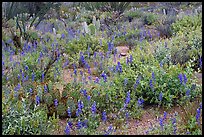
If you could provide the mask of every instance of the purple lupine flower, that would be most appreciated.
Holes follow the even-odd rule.
[[[150,30],[148,30],[148,34],[150,38],[151,40],[152,38],[152,34],[151,36]]]
[[[29,89],[29,90],[32,95],[32,88]]]
[[[18,74],[18,80],[20,80],[20,74]]]
[[[134,85],[134,89],[136,89],[136,88],[139,84],[140,83],[140,79],[139,77],[136,81],[136,83]]]
[[[68,124],[71,129],[73,125],[74,124],[70,121],[68,121]]]
[[[126,65],[130,64],[129,63],[129,59],[130,58],[126,57]]]
[[[161,91],[159,95],[159,100],[162,101],[162,99],[163,95]]]
[[[90,76],[88,76],[88,78],[91,82],[92,81],[92,77]]]
[[[183,79],[185,85],[187,82],[187,78],[185,74],[183,74]]]
[[[126,121],[128,119],[129,115],[129,113],[127,112],[125,113]]]
[[[28,75],[27,75],[25,80],[28,81]]]
[[[86,118],[83,123],[82,121],[82,126],[85,128],[89,127],[88,126],[88,120]]]
[[[106,113],[105,109],[102,113],[102,120],[104,123],[107,119]]]
[[[80,110],[81,111],[82,110],[84,106],[82,101],[80,99],[78,102],[78,107]]]
[[[163,62],[160,62],[160,67],[163,67]]]
[[[180,84],[182,84],[182,75],[181,72],[178,76],[179,80],[180,80]]]
[[[42,74],[42,81],[44,81],[44,71]]]
[[[129,62],[132,63],[133,59],[132,55],[130,55]]]
[[[81,112],[80,108],[77,108],[76,113],[77,118],[79,116]]]
[[[186,96],[189,97],[190,93],[190,92],[189,88],[186,92]]]
[[[17,93],[18,90],[20,90],[21,86],[19,83],[18,84],[14,89]]]
[[[121,73],[122,73],[122,67],[119,61],[117,64],[117,66],[116,70]]]
[[[83,93],[86,98],[87,94],[86,89],[84,89],[83,92]]]
[[[61,36],[62,40],[63,39],[65,38],[65,34],[62,33]]]
[[[166,120],[167,114],[166,110],[165,112],[164,110],[164,115],[163,119]]]
[[[71,110],[68,106],[67,112],[69,117],[71,117]]]
[[[199,67],[202,68],[202,57],[200,57],[199,62]]]
[[[91,75],[91,70],[89,65],[88,70],[88,74]]]
[[[69,126],[67,123],[65,130],[64,131],[66,135],[70,135],[70,131]]]
[[[126,86],[128,82],[128,79],[126,77],[124,80],[124,86]]]
[[[128,91],[127,94],[124,106],[125,108],[130,101],[130,91]]]
[[[175,117],[173,118],[172,119],[173,131],[175,135],[176,133],[177,128],[176,125],[176,118]]]
[[[200,124],[200,120],[199,122],[200,117],[200,113],[201,111],[199,110],[202,110],[198,108],[197,111],[196,117],[196,121],[198,124],[199,126]]]
[[[153,88],[153,83],[152,79],[150,79],[150,83],[149,84],[151,89],[153,90],[154,86]]]
[[[91,111],[93,115],[94,114],[96,113],[96,103],[95,100],[91,107]]]
[[[142,99],[138,99],[138,106],[142,106],[144,102],[144,100]]]
[[[38,96],[36,96],[36,103],[37,105],[40,104],[40,97]]]
[[[112,125],[109,126],[107,131],[104,131],[107,133],[104,135],[109,135],[110,133],[113,129]]]
[[[91,98],[90,94],[89,96],[88,94],[87,99],[90,103]]]
[[[104,82],[107,82],[107,75],[103,72],[101,75],[102,78],[103,76]]]
[[[112,47],[111,42],[108,42],[108,51],[111,51],[112,49]]]
[[[44,85],[44,92],[47,93],[48,91],[47,85]]]
[[[99,83],[99,78],[97,76],[94,82],[96,83]]]
[[[26,64],[25,69],[26,70],[28,70],[28,66]]]
[[[56,99],[55,98],[54,103],[55,107],[59,106],[58,105],[58,100]]]
[[[74,69],[74,73],[77,77],[77,71],[75,67]]]
[[[202,101],[199,106],[199,109],[202,109]]]
[[[78,121],[76,127],[77,125],[77,129],[81,129],[82,127],[82,122],[80,120]]]
[[[188,130],[186,133],[187,134],[191,134]]]
[[[22,72],[22,82],[24,82],[24,72]]]
[[[161,127],[162,131],[163,129],[163,125],[164,127],[163,122],[163,118],[159,118],[159,123]]]
[[[155,80],[155,75],[153,71],[152,74],[152,79]]]
[[[83,53],[81,51],[80,56],[80,60],[82,64],[83,65],[87,64],[86,63]]]

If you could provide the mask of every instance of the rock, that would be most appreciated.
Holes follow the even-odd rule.
[[[122,56],[126,56],[127,54],[128,53],[123,53],[123,52],[119,54]]]

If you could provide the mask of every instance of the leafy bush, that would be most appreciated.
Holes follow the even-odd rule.
[[[129,11],[124,14],[125,17],[136,18],[141,18],[145,15],[140,11]]]
[[[135,93],[136,97],[141,97],[145,100],[145,104],[161,104],[165,106],[170,106],[174,104],[178,101],[182,100],[183,96],[185,96],[185,93],[187,89],[191,88],[191,83],[189,78],[191,77],[192,73],[188,72],[188,73],[184,70],[178,65],[170,65],[169,67],[165,64],[164,63],[162,68],[159,64],[150,53],[146,51],[141,52],[138,46],[135,50],[139,53],[133,55],[133,61],[127,67],[125,62],[122,62],[122,66],[124,72],[120,75],[121,79],[119,83],[118,87],[122,86],[123,80],[123,78],[127,78],[129,83],[126,88],[125,91],[130,90]],[[185,85],[181,85],[178,77],[181,72],[185,73],[187,77],[188,81]],[[140,82],[140,83],[135,89],[134,86],[135,82],[138,77],[141,77]],[[195,97],[199,95],[200,89],[196,89],[196,93]],[[159,96],[162,92],[162,100],[159,100]],[[155,78],[153,78],[153,72]]]
[[[151,25],[155,23],[158,18],[158,16],[152,13],[146,13],[144,17],[144,24]]]
[[[3,113],[2,118],[2,134],[7,135],[35,135],[42,135],[49,134],[58,128],[57,127],[58,120],[53,117],[48,120],[46,112],[44,108],[45,107],[41,107],[34,105],[35,106],[34,110],[28,107],[32,104],[25,98],[21,100],[16,100],[15,97],[10,96],[10,98],[8,99],[4,99],[3,97],[2,108]]]
[[[186,16],[172,24],[172,29],[174,34],[175,34],[179,32],[184,32],[185,35],[192,33],[191,32],[196,30],[197,29],[201,29],[202,23],[202,14],[197,14],[199,15],[190,16]]]
[[[172,31],[171,24],[175,22],[176,21],[176,17],[174,16],[164,16],[160,17],[160,18],[157,25],[156,24],[156,28],[159,32],[160,31],[161,36],[165,36],[168,37],[172,36],[173,31],[172,33]]]

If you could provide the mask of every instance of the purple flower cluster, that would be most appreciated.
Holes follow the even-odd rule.
[[[68,106],[67,112],[69,117],[71,117],[71,110]]]
[[[162,101],[163,96],[162,92],[160,92],[159,97],[159,101]]]
[[[102,114],[102,121],[105,122],[106,122],[107,119],[106,112],[107,111],[103,111]]]
[[[140,98],[138,100],[138,106],[142,106],[144,102],[144,100]]]
[[[96,103],[95,100],[91,107],[91,111],[93,115],[94,114],[96,113]]]
[[[130,91],[128,91],[127,94],[126,99],[124,105],[125,108],[129,103],[130,101]]]
[[[37,105],[40,104],[40,97],[38,96],[36,96],[36,103]]]
[[[116,67],[116,71],[120,73],[122,73],[122,64],[121,66],[120,62],[118,62]]]
[[[172,118],[173,132],[176,136],[177,127],[176,126],[176,118],[174,118],[176,117]]]
[[[106,131],[105,129],[105,135],[109,135],[113,130],[113,128],[111,124]]]
[[[67,123],[65,130],[64,131],[66,135],[70,135],[70,127]]]
[[[190,92],[189,88],[186,92],[186,96],[189,97],[190,93]]]
[[[154,91],[153,80],[151,78],[149,84],[151,89],[153,90],[151,91]]]
[[[102,78],[103,76],[104,82],[107,82],[107,77],[106,73],[103,72],[101,75]]]
[[[59,106],[58,105],[58,100],[56,99],[55,98],[54,103],[55,107]]]
[[[163,130],[163,126],[164,126],[163,122],[163,118],[159,118],[159,122],[161,129],[162,130]]]
[[[201,115],[202,103],[199,108],[197,110],[196,117],[196,121],[198,124],[199,126],[200,124],[200,117]]]
[[[178,76],[179,80],[180,80],[180,84],[182,84],[183,82],[184,86],[187,82],[187,78],[185,74],[180,73]]]
[[[78,130],[82,128],[82,122],[79,120],[76,125],[76,126]]]
[[[141,77],[137,78],[136,83],[134,84],[134,88],[135,90],[137,86],[138,86],[140,82],[140,78]]]

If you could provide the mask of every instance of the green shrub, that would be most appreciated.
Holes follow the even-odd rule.
[[[179,33],[177,32],[182,32],[186,35],[191,33],[191,32],[196,30],[197,29],[201,29],[202,27],[202,14],[197,14],[199,15],[190,16],[186,16],[172,24],[172,29],[174,34]]]
[[[145,15],[140,11],[129,11],[125,13],[125,17],[137,18],[141,18]]]
[[[152,13],[147,13],[146,15],[145,13],[144,20],[144,24],[151,25],[155,23],[158,18],[158,16]]]
[[[45,110],[47,110],[45,108],[41,107],[35,105],[34,111],[29,108],[30,104],[28,100],[24,98],[25,99],[20,100],[16,100],[15,97],[13,98],[10,99],[12,100],[3,99],[2,106],[2,112],[3,110],[2,117],[2,134],[7,135],[44,135],[49,134],[55,130],[57,130],[58,119],[56,119],[53,117],[48,120],[47,115]]]
[[[133,56],[133,62],[127,66],[125,62],[122,62],[123,73],[121,74],[119,78],[116,77],[117,81],[115,81],[118,88],[122,86],[124,91],[126,91],[131,90],[137,98],[141,97],[145,100],[145,104],[158,104],[170,107],[171,106],[184,98],[186,90],[190,88],[192,86],[190,78],[193,74],[189,72],[185,72],[183,68],[178,65],[174,65],[170,64],[168,68],[167,64],[163,64],[163,67],[160,67],[159,63],[154,59],[153,55],[147,51],[143,50],[141,51],[138,46],[135,53]],[[182,73],[186,74],[188,81],[185,86],[180,84],[178,76],[181,72]],[[134,86],[135,82],[138,77],[141,77],[140,83],[136,88],[135,90]],[[128,85],[125,87],[123,86],[124,78],[128,78]],[[195,89],[194,93],[197,97],[200,93],[200,89]],[[163,96],[162,101],[159,101],[159,95],[162,91]],[[150,87],[150,80],[152,80],[153,88]],[[155,76],[155,80],[153,80],[152,75],[153,72]]]
[[[176,20],[176,16],[163,16],[159,18],[158,24],[156,24],[156,29],[160,32],[161,36],[165,36],[168,37],[172,36],[173,31],[172,33],[172,31],[171,24],[175,22]]]

